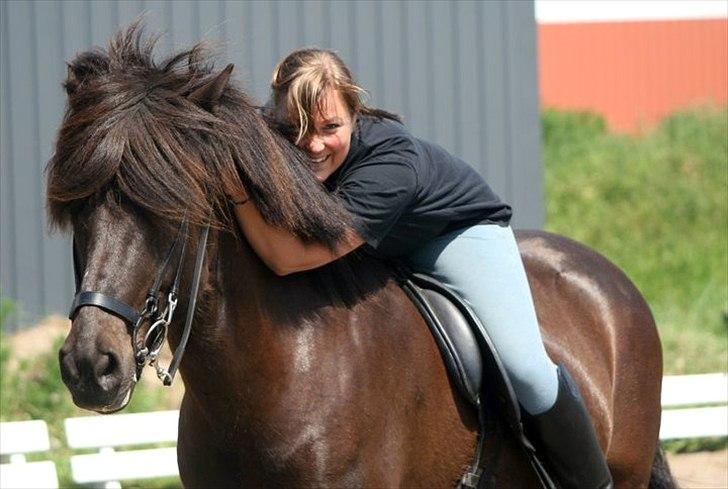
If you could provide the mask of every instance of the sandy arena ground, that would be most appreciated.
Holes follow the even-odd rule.
[[[682,489],[728,489],[728,450],[712,452],[703,452],[673,455],[668,454],[669,463],[673,473]],[[48,350],[56,337],[66,334],[70,326],[67,319],[58,316],[48,318],[35,327],[24,330],[7,338],[9,345],[17,358],[28,358]],[[184,389],[179,378],[174,383],[172,396],[178,404],[181,399]],[[156,385],[163,388],[156,378],[152,369],[146,369],[144,381],[149,385]],[[162,365],[168,365],[171,355],[167,348],[166,358],[162,358]]]
[[[668,460],[673,473],[678,482],[679,486],[684,489],[700,489],[704,488],[719,489],[728,489],[728,450],[714,452],[703,452],[673,455],[668,454]]]

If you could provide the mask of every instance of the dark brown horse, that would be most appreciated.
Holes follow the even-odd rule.
[[[68,108],[48,170],[48,203],[52,223],[73,230],[82,290],[102,291],[140,310],[181,221],[192,224],[188,254],[195,255],[195,237],[208,221],[212,226],[191,337],[180,369],[186,388],[180,419],[178,453],[181,478],[187,487],[453,487],[471,460],[477,436],[476,412],[454,391],[430,331],[383,263],[364,253],[356,253],[320,270],[278,278],[264,266],[235,229],[225,193],[244,184],[267,220],[306,239],[334,243],[349,221],[338,202],[315,182],[300,154],[272,131],[241,92],[227,83],[227,75],[212,75],[198,46],[159,65],[152,60],[152,44],[143,42],[140,28],[135,25],[114,37],[108,49],[83,52],[69,65]],[[646,303],[625,275],[600,255],[568,239],[542,232],[518,234],[548,350],[555,361],[566,363],[581,388],[618,488],[659,487],[670,479],[655,474],[666,467],[659,453],[661,350],[655,326]],[[79,406],[102,413],[125,407],[136,381],[136,364],[127,322],[98,307],[80,307],[59,356],[64,380]],[[525,457],[503,424],[496,421],[486,442],[487,482],[498,487],[535,487],[537,483]],[[192,261],[185,261],[180,278],[183,292],[192,282]],[[170,344],[179,345],[182,319],[171,323]],[[162,277],[165,288],[174,280],[173,266]],[[177,318],[184,317],[187,301],[182,293]]]

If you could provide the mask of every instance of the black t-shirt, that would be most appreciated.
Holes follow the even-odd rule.
[[[401,123],[359,114],[351,139],[350,150],[344,162],[325,182],[327,188],[342,198],[347,208],[355,217],[354,228],[378,254],[387,258],[405,255],[429,240],[452,230],[481,222],[508,225],[512,214],[511,207],[500,199],[473,168],[441,147],[414,137]]]

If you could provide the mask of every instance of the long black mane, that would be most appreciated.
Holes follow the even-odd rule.
[[[313,177],[303,154],[268,126],[254,104],[232,83],[227,86],[217,107],[211,113],[188,100],[187,96],[214,76],[212,61],[203,42],[158,62],[152,56],[157,37],[144,35],[142,23],[138,21],[116,34],[106,49],[97,48],[77,55],[69,64],[69,75],[64,84],[69,96],[63,124],[58,134],[55,151],[47,167],[47,194],[50,223],[65,229],[80,204],[103,195],[115,195],[166,222],[177,223],[186,217],[194,224],[212,221],[213,226],[234,231],[232,211],[226,195],[243,186],[251,196],[266,221],[290,231],[304,240],[334,244],[349,224],[351,217],[336,197],[328,193]]]

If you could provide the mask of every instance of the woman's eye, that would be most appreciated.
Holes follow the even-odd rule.
[[[327,131],[334,131],[340,127],[340,125],[336,123],[330,123],[332,124],[328,124],[323,128]]]

